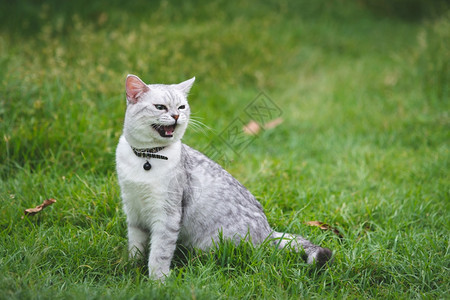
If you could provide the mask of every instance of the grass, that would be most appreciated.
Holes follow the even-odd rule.
[[[80,1],[65,3],[22,0],[0,3],[0,274],[0,299],[94,299],[112,298],[116,299],[319,298],[447,298],[450,291],[449,100],[450,14],[444,8],[439,15],[416,16],[421,10],[411,8],[413,18],[395,14],[397,2],[382,15],[389,2],[376,5],[370,1],[256,2],[233,4],[220,0],[203,5],[193,2],[94,2]],[[208,150],[211,143],[225,155],[217,159],[259,198],[274,229],[299,233],[335,251],[335,264],[321,273],[303,263],[298,254],[280,251],[266,245],[254,249],[245,243],[236,247],[224,241],[209,253],[179,250],[172,273],[163,286],[148,279],[146,265],[127,261],[126,228],[114,167],[114,152],[121,130],[125,107],[124,80],[127,73],[135,73],[148,82],[179,82],[195,75],[197,79],[189,98],[195,117],[212,129],[203,131],[188,130],[184,142],[200,150]],[[237,154],[223,141],[225,128],[237,118],[246,123],[252,119],[245,110],[262,90],[280,109],[284,122],[276,128],[262,132]],[[36,206],[49,197],[58,201],[37,215],[23,218],[23,209]],[[315,219],[337,227],[345,238],[304,224]],[[417,7],[424,7],[421,1],[414,2]]]

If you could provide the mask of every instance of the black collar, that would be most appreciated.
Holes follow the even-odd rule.
[[[162,155],[156,154],[154,154],[166,148],[164,147],[146,148],[142,149],[138,149],[131,146],[131,147],[133,151],[136,156],[149,159],[150,158],[155,158],[159,159],[168,160],[168,157]]]

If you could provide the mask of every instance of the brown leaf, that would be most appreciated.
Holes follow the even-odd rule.
[[[281,118],[277,118],[268,122],[264,125],[264,129],[271,129],[276,127],[281,124],[284,120],[280,117]]]
[[[259,124],[256,121],[252,120],[248,123],[248,124],[243,127],[243,130],[245,134],[250,135],[254,135],[258,134],[261,128]]]
[[[39,212],[44,208],[50,205],[51,205],[56,202],[56,200],[51,198],[51,199],[44,200],[44,202],[43,203],[39,205],[34,208],[25,209],[24,212],[25,215],[33,215]]]
[[[247,124],[243,127],[243,129],[244,133],[248,135],[256,135],[261,131],[261,127],[256,121],[252,120]],[[281,118],[277,118],[275,119],[270,121],[264,124],[263,128],[265,129],[265,130],[274,128],[281,124],[284,120]]]
[[[343,238],[343,235],[335,228],[323,222],[317,221],[310,221],[305,223],[310,226],[312,226],[319,227],[320,229],[329,231],[333,231],[338,237]]]

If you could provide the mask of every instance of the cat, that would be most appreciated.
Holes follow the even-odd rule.
[[[129,257],[133,258],[144,253],[146,244],[150,242],[148,265],[150,278],[163,280],[169,275],[171,262],[178,242],[188,248],[209,249],[221,237],[238,243],[242,239],[249,239],[255,246],[267,239],[272,239],[274,244],[281,248],[288,247],[298,251],[304,251],[308,263],[315,263],[320,266],[331,263],[332,254],[331,250],[316,245],[298,235],[276,232],[269,225],[261,205],[246,188],[218,164],[200,152],[180,142],[190,121],[190,108],[186,98],[195,80],[195,77],[178,84],[146,84],[135,75],[128,75],[126,79],[126,92],[127,106],[125,115],[123,133],[119,141],[116,152],[116,167],[123,205],[127,220]]]

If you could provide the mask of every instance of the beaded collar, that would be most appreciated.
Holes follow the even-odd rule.
[[[133,151],[136,156],[148,159],[153,158],[168,160],[168,157],[158,154],[155,153],[158,152],[164,149],[166,147],[161,147],[149,148],[139,149],[132,147],[131,147]],[[152,166],[151,165],[147,160],[143,167],[146,171],[150,170]]]

